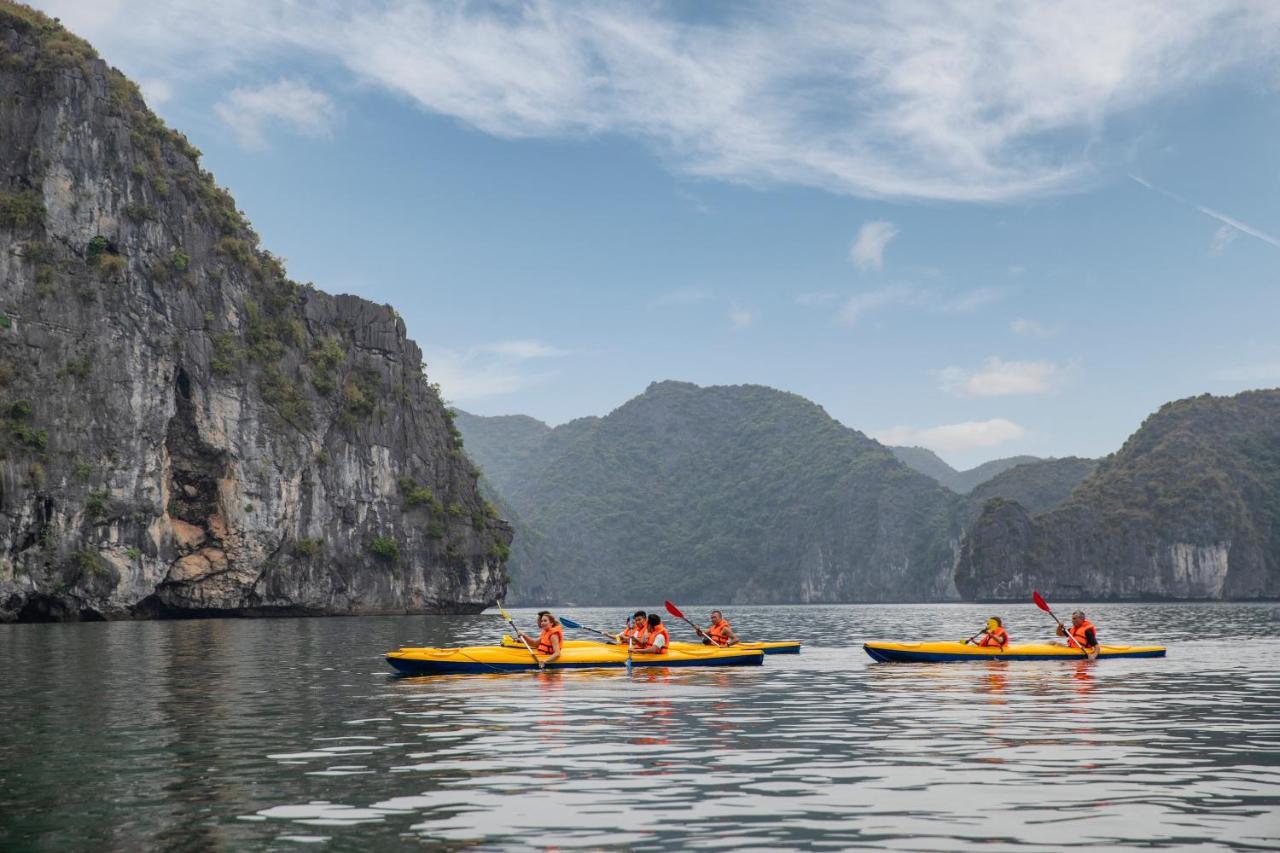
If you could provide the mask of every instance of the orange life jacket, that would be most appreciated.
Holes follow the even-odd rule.
[[[708,628],[705,633],[714,645],[721,646],[727,646],[730,641],[730,626],[727,620],[721,619],[720,625],[713,625]]]
[[[629,638],[637,645],[644,645],[648,632],[647,623],[640,625],[634,625],[628,628],[621,634],[621,638],[625,641]]]
[[[664,654],[668,652],[670,647],[670,637],[665,625],[660,624],[654,628],[649,634],[645,643],[646,646],[652,645],[658,636],[664,637],[664,642],[662,646],[650,653],[659,653]]]
[[[997,627],[988,632],[979,643],[980,646],[1002,646],[1009,644],[1009,635],[1007,631],[1001,627]]]
[[[548,655],[555,652],[555,648],[552,643],[552,637],[558,635],[561,649],[564,647],[564,636],[562,627],[558,624],[542,631],[535,651],[540,654]]]
[[[1081,648],[1088,648],[1087,633],[1091,628],[1094,631],[1095,641],[1097,636],[1096,628],[1089,621],[1085,620],[1078,626],[1072,626],[1069,630],[1072,637]]]

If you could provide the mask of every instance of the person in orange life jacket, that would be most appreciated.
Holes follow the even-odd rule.
[[[998,646],[1002,649],[1008,645],[1010,638],[1008,633],[1003,627],[1002,621],[999,617],[991,616],[987,621],[985,630],[979,634],[980,638],[975,644],[981,646]],[[972,638],[963,642],[968,643]]]
[[[635,649],[636,653],[651,654],[664,654],[669,651],[670,639],[666,626],[662,625],[660,616],[656,613],[650,613],[647,618],[648,632],[644,646]]]
[[[644,645],[648,631],[647,615],[642,609],[634,613],[627,628],[620,634],[615,637],[619,643],[626,644],[630,638],[631,645]]]
[[[541,630],[539,637],[533,638],[521,633],[521,638],[531,646],[536,654],[546,656],[539,661],[540,668],[559,660],[563,647],[564,639],[563,628],[549,611],[543,611],[538,614],[538,624]]]
[[[721,611],[715,610],[710,613],[710,628],[705,631],[698,629],[698,633],[703,639],[704,644],[724,647],[738,643],[739,639],[733,631],[729,623],[723,619]]]
[[[1095,628],[1092,623],[1087,620],[1083,611],[1077,610],[1072,613],[1072,626],[1068,631],[1064,631],[1063,627],[1059,625],[1056,632],[1058,636],[1070,636],[1081,648],[1088,649],[1095,648],[1099,645]],[[1068,645],[1075,645],[1069,642]]]

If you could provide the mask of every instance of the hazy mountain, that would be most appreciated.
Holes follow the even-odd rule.
[[[967,494],[976,486],[1015,466],[1030,462],[1038,461],[1038,457],[1023,455],[992,460],[965,471],[958,471],[939,457],[934,452],[922,447],[911,447],[891,446],[890,449],[900,461],[959,494]]]

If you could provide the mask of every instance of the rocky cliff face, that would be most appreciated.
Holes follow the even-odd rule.
[[[354,297],[328,295],[290,280],[279,261],[264,251],[234,203],[197,164],[198,152],[146,109],[135,86],[98,59],[90,47],[38,13],[0,1],[0,619],[113,618],[162,615],[459,611],[480,609],[503,591],[510,530],[478,493],[475,470],[461,453],[459,437],[395,311]]]
[[[585,418],[551,429],[529,419],[458,417],[469,449],[532,534],[541,536],[540,554],[523,554],[513,567],[513,591],[522,601],[633,604],[672,598],[683,601],[735,603],[935,600],[956,597],[951,577],[959,542],[963,500],[897,461],[886,448],[829,417],[820,407],[798,396],[758,386],[700,387],[686,383],[661,381],[604,418]]]
[[[1247,392],[1227,399],[1205,396],[1169,403],[1149,418],[1119,451],[1101,462],[1095,472],[1076,487],[1064,505],[1043,514],[1033,514],[1016,501],[989,500],[965,541],[955,579],[959,590],[968,598],[1025,600],[1034,588],[1057,598],[1134,598],[1247,599],[1280,597],[1280,390]]]

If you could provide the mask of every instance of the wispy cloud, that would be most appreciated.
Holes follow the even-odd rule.
[[[883,444],[891,446],[922,446],[941,453],[955,453],[993,447],[1022,438],[1026,432],[1023,427],[1007,419],[998,418],[984,421],[970,421],[925,428],[898,426],[871,433],[872,437]]]
[[[1239,231],[1227,225],[1221,225],[1216,230],[1213,235],[1211,242],[1210,251],[1213,254],[1218,254],[1222,251],[1239,236]]]
[[[1181,203],[1193,207],[1203,214],[1217,220],[1235,231],[1248,235],[1274,246],[1280,249],[1280,237],[1276,237],[1241,221],[1208,207],[1199,204],[1169,190],[1159,187],[1136,175],[1130,174],[1130,178],[1144,187]],[[1214,249],[1219,250],[1231,241],[1221,238],[1221,227],[1214,237]]]
[[[1023,318],[1016,318],[1010,324],[1010,330],[1016,334],[1027,337],[1051,337],[1057,333],[1056,329],[1034,320]]]
[[[827,304],[834,301],[839,298],[839,294],[833,291],[823,291],[821,292],[813,292],[800,294],[795,297],[795,302],[799,305],[806,307],[815,307]]]
[[[659,307],[685,305],[700,303],[708,301],[714,298],[714,294],[710,291],[702,288],[689,288],[669,292],[658,297],[651,303],[651,307]]]
[[[758,318],[758,313],[734,303],[730,308],[728,314],[730,320],[733,326],[738,329],[744,329],[753,325]]]
[[[677,172],[751,184],[796,184],[857,196],[994,201],[1072,189],[1092,170],[1091,144],[1115,115],[1208,85],[1232,69],[1267,61],[1280,39],[1280,4],[1242,1],[1172,4],[1159,0],[1063,3],[869,2],[743,3],[690,22],[677,5],[531,0],[523,4],[378,0],[317,0],[313,3],[262,3],[255,0],[37,0],[37,4],[93,40],[109,59],[136,77],[226,78],[298,53],[347,70],[356,80],[396,92],[427,110],[501,137],[563,137],[610,133],[648,143]]]
[[[959,294],[948,299],[943,305],[943,310],[962,313],[971,312],[981,307],[1000,300],[1005,296],[1005,292],[999,288],[987,287],[979,287]]]
[[[856,238],[850,249],[850,259],[860,270],[874,269],[879,270],[883,268],[883,254],[888,244],[900,232],[893,223],[886,221],[869,221],[862,225]]]
[[[1015,395],[1040,394],[1051,390],[1062,375],[1062,369],[1050,362],[1040,361],[1030,362],[1004,361],[996,356],[985,359],[981,368],[974,370],[951,366],[939,371],[940,388],[948,393],[963,397],[981,397]]]
[[[215,112],[235,133],[241,146],[250,149],[261,149],[267,147],[267,127],[273,125],[280,125],[297,134],[310,137],[322,137],[330,135],[339,120],[339,110],[328,95],[297,80],[282,79],[274,83],[256,87],[239,87],[231,91],[224,100],[215,105]]]
[[[855,294],[847,299],[837,314],[837,320],[840,324],[851,326],[856,324],[867,313],[887,306],[909,304],[921,300],[921,292],[913,287],[902,285],[895,285]]]
[[[444,397],[454,403],[477,400],[511,393],[549,381],[557,375],[557,371],[530,369],[529,362],[566,356],[569,352],[535,340],[509,340],[480,345],[463,350],[444,348],[426,349],[427,375],[431,380],[440,384]]]

